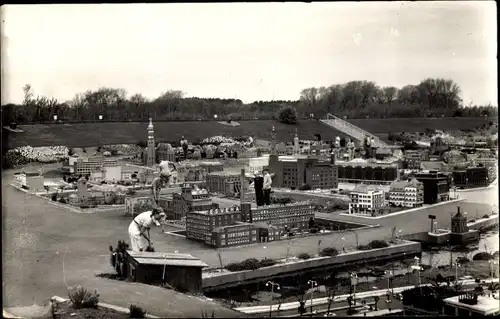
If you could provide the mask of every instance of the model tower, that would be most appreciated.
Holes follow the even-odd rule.
[[[147,129],[148,131],[147,152],[146,162],[146,166],[153,166],[156,162],[155,146],[154,133],[154,129],[152,121],[152,118],[149,119],[149,124]]]
[[[295,134],[293,148],[293,155],[299,155],[300,153],[299,139],[298,136],[297,129],[295,129]]]

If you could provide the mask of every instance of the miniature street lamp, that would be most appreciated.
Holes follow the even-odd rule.
[[[458,262],[453,263],[455,264],[455,283],[458,284],[458,268],[460,267],[460,263]]]
[[[217,117],[217,114],[214,114],[214,119],[217,119],[218,115]]]
[[[313,307],[313,296],[314,292],[313,288],[318,286],[317,282],[313,280],[310,280],[307,282],[309,286],[310,285],[311,290],[310,307],[311,311],[311,315],[312,317]]]
[[[99,120],[102,120],[103,119],[103,115],[99,115]]]
[[[356,287],[358,279],[358,276],[356,272],[354,272],[350,274],[351,282],[352,287],[353,285],[353,298],[354,306],[356,303],[356,298],[355,300],[356,292]]]
[[[342,249],[344,253],[346,252],[345,248],[345,244],[344,243]],[[343,236],[342,235],[341,240],[345,242],[345,237]]]
[[[388,293],[391,289],[391,282],[393,278],[394,272],[390,270],[388,270],[384,271],[384,272],[387,277],[387,284],[388,282],[387,289]],[[392,294],[393,292],[393,287],[392,289]]]
[[[53,117],[54,121],[57,121],[57,117],[58,119],[57,115],[54,115]]]
[[[388,291],[386,294],[386,298],[385,302],[389,311],[391,311],[391,305],[392,301],[391,297],[391,293]]]
[[[363,305],[361,312],[362,311],[364,315],[364,317],[366,317],[366,313],[369,311],[370,307],[366,305],[366,300],[364,299],[361,301]]]
[[[416,256],[414,257],[416,265],[411,266],[411,269],[416,270],[417,270],[418,279],[418,283],[417,284],[419,288],[420,286],[420,293],[422,294],[421,280],[421,276],[420,271],[424,269],[420,266],[419,260],[420,262],[420,258]]]
[[[269,312],[269,317],[271,318],[272,313],[272,309],[274,293],[274,289],[276,286],[276,290],[279,290],[280,288],[279,284],[276,283],[271,281],[268,281],[266,284],[267,287],[271,286],[271,300]]]
[[[498,263],[497,261],[493,261],[491,260],[489,261],[490,275],[492,279],[491,278],[492,282],[494,277],[495,279],[496,275],[496,265],[498,265]]]

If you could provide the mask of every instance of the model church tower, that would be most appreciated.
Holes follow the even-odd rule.
[[[293,155],[299,155],[300,153],[300,148],[298,135],[297,130],[296,128],[295,133],[293,148]]]
[[[153,166],[156,162],[155,146],[154,133],[154,129],[152,121],[152,118],[149,119],[149,124],[147,129],[148,133],[148,137],[146,155],[146,166]]]

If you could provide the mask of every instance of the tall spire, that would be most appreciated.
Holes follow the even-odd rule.
[[[298,131],[296,127],[295,132],[295,134],[293,148],[294,155],[298,155],[300,152],[299,140],[298,135]]]
[[[145,161],[147,166],[153,166],[156,162],[155,142],[154,137],[154,127],[152,122],[152,118],[150,116],[149,120],[149,124],[147,128],[148,136],[147,148],[146,153],[146,157]]]
[[[271,149],[271,154],[273,155],[277,154],[276,145],[276,133],[274,125],[272,128],[272,132]]]

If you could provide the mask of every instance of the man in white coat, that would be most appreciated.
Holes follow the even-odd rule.
[[[136,216],[130,224],[128,229],[130,240],[130,246],[132,251],[144,251],[148,244],[152,247],[152,243],[149,236],[149,230],[153,224],[160,226],[160,221],[164,215],[161,208],[154,208],[153,211],[147,211],[140,214]]]

